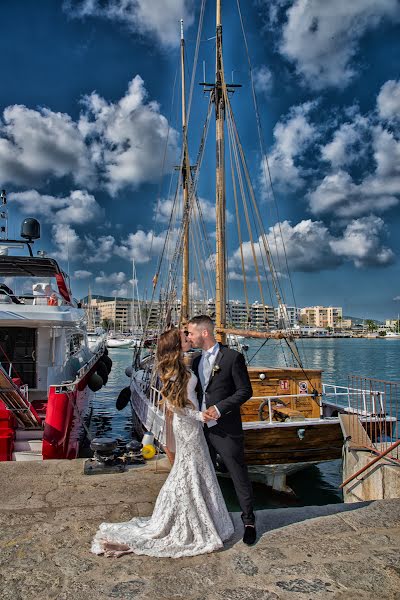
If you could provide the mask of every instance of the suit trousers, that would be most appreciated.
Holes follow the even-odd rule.
[[[216,465],[216,453],[220,455],[231,477],[242,512],[242,520],[245,525],[253,525],[255,522],[255,516],[253,510],[253,491],[244,457],[243,435],[235,436],[229,435],[216,425],[210,428],[206,426],[204,428],[205,435],[210,451],[212,462]]]

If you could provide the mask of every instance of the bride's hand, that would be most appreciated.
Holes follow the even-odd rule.
[[[214,419],[208,414],[206,413],[208,412],[202,412],[202,418],[204,423],[205,421],[205,423],[212,420]]]

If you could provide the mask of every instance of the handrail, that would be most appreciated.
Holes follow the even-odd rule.
[[[360,469],[355,473],[348,478],[341,484],[340,484],[339,488],[342,488],[368,469],[375,464],[381,459],[400,445],[400,439],[399,439],[388,447],[385,451],[381,453],[366,465]]]

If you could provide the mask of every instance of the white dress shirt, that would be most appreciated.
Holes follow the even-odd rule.
[[[202,351],[202,356],[199,363],[199,375],[203,390],[203,398],[202,402],[201,411],[203,412],[207,410],[205,399],[205,390],[208,384],[212,374],[212,370],[219,350],[219,343],[217,342],[213,347],[205,351]],[[209,378],[205,382],[204,373],[204,358],[206,354],[210,365],[211,369]],[[217,420],[212,420],[207,422],[207,427],[212,427],[217,424]],[[218,411],[217,412],[220,417],[220,413],[217,407],[214,404],[214,408]]]

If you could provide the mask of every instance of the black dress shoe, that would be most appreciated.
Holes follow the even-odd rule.
[[[256,530],[255,526],[247,525],[245,527],[243,538],[243,542],[247,545],[252,545],[255,543],[256,539]]]

